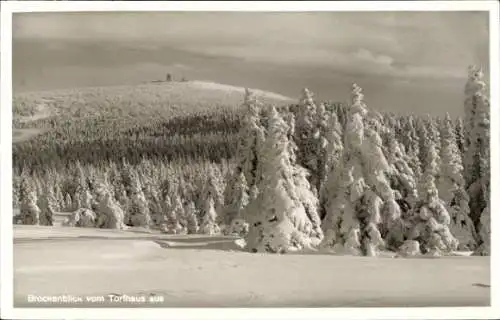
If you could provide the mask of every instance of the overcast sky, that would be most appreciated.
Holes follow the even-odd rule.
[[[488,13],[474,12],[338,12],[284,13],[216,12],[110,13],[29,13],[15,14],[13,20],[13,61],[14,87],[16,91],[27,91],[86,86],[130,84],[164,78],[167,72],[173,73],[174,77],[212,81],[273,91],[293,97],[299,97],[301,88],[308,87],[321,99],[345,100],[349,98],[350,84],[356,81],[364,90],[368,106],[381,110],[442,114],[446,112],[456,115],[462,111],[463,89],[469,64],[482,65],[488,75]]]

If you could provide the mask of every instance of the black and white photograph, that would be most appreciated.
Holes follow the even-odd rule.
[[[79,311],[100,319],[174,318],[175,310],[209,310],[216,319],[246,317],[254,310],[303,309],[302,317],[312,319],[323,310],[348,309],[371,320],[378,316],[371,308],[395,311],[404,319],[413,310],[441,309],[446,318],[486,319],[500,316],[498,301],[494,302],[494,260],[491,213],[497,188],[490,183],[497,171],[498,158],[498,5],[497,1],[449,2],[369,2],[256,2],[206,3],[186,2],[138,2],[10,1],[2,4],[1,129],[2,319],[88,318]]]

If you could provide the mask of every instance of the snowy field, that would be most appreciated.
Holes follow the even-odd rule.
[[[238,252],[238,239],[227,237],[185,236],[169,236],[145,232],[138,229],[124,231],[55,227],[14,226],[14,274],[15,307],[407,307],[490,306],[490,257],[446,257],[430,259],[375,258],[336,256],[323,254],[297,255],[278,255]],[[28,303],[27,296],[31,294],[39,296],[70,295],[76,297],[105,297],[104,301],[92,303],[83,301],[72,305],[52,303]],[[141,297],[156,297],[157,302],[123,302]],[[109,302],[109,294],[122,295],[121,302]]]

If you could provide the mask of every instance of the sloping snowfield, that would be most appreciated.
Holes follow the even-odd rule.
[[[490,302],[490,257],[446,257],[430,259],[374,258],[336,256],[324,254],[296,255],[276,255],[239,252],[236,237],[169,236],[144,232],[139,230],[116,231],[55,227],[14,226],[14,274],[15,307],[309,307],[407,307],[488,306]],[[45,296],[69,295],[83,299],[75,304],[28,302],[28,295]],[[84,300],[91,297],[103,297],[104,301],[91,303]],[[112,302],[107,295],[123,295]],[[147,302],[133,302],[143,298]]]

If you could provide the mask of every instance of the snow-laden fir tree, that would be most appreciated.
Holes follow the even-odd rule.
[[[462,175],[463,169],[461,158],[457,144],[455,135],[449,114],[447,114],[442,124],[442,130],[441,134],[442,138],[441,157],[442,160],[440,168],[440,177],[438,181],[438,189],[440,198],[446,203],[448,209],[449,209],[452,201],[457,190],[464,188],[465,182]]]
[[[148,205],[143,191],[142,186],[135,170],[131,172],[131,177],[129,193],[130,203],[128,209],[128,219],[125,221],[132,226],[136,226],[148,228],[152,225],[152,222]]]
[[[64,197],[62,193],[61,189],[59,185],[59,181],[55,181],[55,182],[52,189],[54,197],[55,203],[55,211],[58,212],[62,211],[64,207]]]
[[[461,154],[462,164],[464,163],[465,147],[465,137],[464,126],[464,122],[462,117],[458,117],[455,122],[455,133],[457,142],[457,146],[460,153]]]
[[[245,92],[244,102],[242,108],[244,113],[239,134],[238,144],[235,159],[236,167],[223,192],[225,207],[221,212],[220,219],[224,223],[230,223],[234,212],[234,204],[240,201],[238,198],[242,195],[240,191],[242,191],[241,181],[245,180],[246,188],[255,190],[257,194],[256,184],[262,175],[259,171],[259,153],[265,139],[265,129],[261,126],[260,118],[261,104],[253,93],[246,89]],[[240,178],[242,174],[244,179]]]
[[[21,178],[20,191],[20,215],[21,223],[25,225],[40,225],[40,215],[41,211],[37,204],[38,198],[33,183],[27,175],[28,174],[23,173]]]
[[[439,156],[432,139],[428,139],[426,149],[428,152],[426,159],[427,166],[419,183],[419,201],[414,210],[412,221],[413,225],[407,236],[409,240],[417,240],[420,244],[423,253],[435,256],[441,255],[444,252],[449,252],[458,248],[458,241],[450,231],[449,227],[451,220],[444,201],[439,198],[439,194],[435,182],[435,177],[439,169],[438,160]]]
[[[438,188],[439,196],[444,202],[448,211],[451,216],[450,230],[459,242],[459,249],[468,250],[474,249],[476,245],[476,237],[473,223],[469,216],[468,196],[465,190],[465,181],[462,176],[463,170],[461,153],[458,147],[453,122],[447,113],[442,125],[442,130],[441,135],[442,139],[440,176],[438,182]]]
[[[320,203],[320,216],[324,218],[328,204],[328,201],[333,193],[333,190],[328,189],[331,186],[335,186],[335,181],[331,181],[337,178],[337,174],[340,167],[340,161],[342,160],[343,146],[342,138],[343,134],[342,128],[338,120],[336,113],[335,112],[330,115],[328,127],[329,131],[327,135],[328,144],[326,153],[327,157],[325,166],[326,170],[325,180],[319,191]]]
[[[327,214],[323,222],[323,230],[325,230],[325,239],[322,245],[330,248],[334,251],[358,255],[374,256],[385,245],[378,226],[382,226],[386,229],[388,238],[395,244],[397,238],[402,239],[402,230],[399,207],[395,201],[394,193],[390,186],[387,175],[391,171],[382,149],[382,141],[377,131],[380,125],[380,120],[369,117],[366,127],[364,119],[367,115],[368,111],[364,102],[361,88],[354,83],[351,98],[351,103],[344,133],[344,149],[341,164],[335,178],[329,179],[334,185],[328,187],[331,192],[331,197],[327,204]]]
[[[194,234],[198,233],[199,229],[199,227],[195,204],[193,203],[195,202],[191,201],[186,205],[185,209],[185,213],[187,222],[187,230],[188,234]]]
[[[167,218],[165,227],[163,231],[170,234],[179,234],[183,233],[184,229],[183,227],[187,225],[187,221],[183,221],[185,218],[185,214],[183,205],[182,201],[178,195],[173,198],[171,209],[166,213]],[[180,223],[184,222],[184,226]]]
[[[227,198],[230,202],[226,203],[225,211],[221,218],[221,225],[230,226],[234,219],[243,219],[243,213],[244,209],[248,203],[249,199],[248,191],[249,192],[243,172],[238,175],[233,177],[237,179],[231,183],[233,187],[230,190],[230,194]]]
[[[441,151],[441,138],[439,128],[439,122],[437,118],[436,117],[432,117],[429,115],[427,115],[426,124],[427,122],[428,130],[428,138],[432,139],[433,142],[438,153],[439,155]],[[439,166],[441,163],[441,158],[437,159]]]
[[[310,217],[315,213],[315,208],[308,207],[316,205],[314,198],[304,174],[304,169],[292,162],[293,156],[289,154],[290,150],[288,136],[289,129],[287,124],[277,112],[275,107],[271,107],[269,113],[269,122],[268,135],[265,141],[262,153],[259,157],[263,175],[258,187],[259,192],[255,198],[250,197],[250,202],[246,208],[246,215],[250,228],[246,237],[247,249],[252,252],[285,252],[313,247],[321,242],[322,236],[319,226],[319,219],[317,212],[313,222]]]
[[[260,124],[260,117],[261,103],[259,102],[254,94],[247,90],[246,89],[243,107],[244,115],[242,121],[241,129],[239,135],[240,138],[237,149],[236,164],[235,175],[239,175],[241,171],[245,175],[245,179],[250,189],[260,178],[261,175],[258,168],[259,161],[258,156],[263,143],[265,139],[265,130]],[[232,186],[227,187],[232,188]]]
[[[52,187],[48,187],[46,192],[40,197],[39,208],[41,209],[40,222],[41,225],[52,226],[53,224],[53,218],[57,208],[57,203]]]
[[[418,199],[417,183],[415,179],[415,175],[408,162],[411,160],[404,152],[404,147],[396,139],[395,134],[392,130],[388,135],[387,139],[388,143],[386,149],[387,159],[391,169],[390,173],[391,181],[391,188],[399,193],[400,197],[397,201],[404,214],[409,214],[410,209],[415,205]]]
[[[98,204],[96,212],[97,219],[96,223],[96,227],[100,228],[113,229],[125,229],[125,216],[124,212],[120,207],[114,198],[109,190],[110,187],[103,184],[98,186],[97,191],[97,196]]]
[[[481,214],[487,206],[486,193],[489,193],[489,188],[484,188],[485,184],[489,184],[489,176],[483,168],[489,165],[489,120],[490,104],[486,92],[486,84],[483,80],[483,73],[481,69],[474,68],[470,68],[469,73],[469,78],[466,85],[465,92],[466,97],[465,102],[466,123],[465,134],[466,138],[465,173],[466,186],[469,194],[470,200],[471,217],[477,229],[479,228]]]
[[[294,134],[295,132],[295,142],[298,148],[296,156],[298,164],[307,169],[310,173],[310,181],[313,187],[318,189],[319,185],[320,177],[318,176],[320,168],[318,166],[321,159],[321,154],[317,153],[322,149],[324,139],[321,135],[320,123],[326,115],[326,111],[323,106],[323,113],[318,116],[318,108],[314,102],[313,93],[305,87],[302,92],[302,96],[299,102],[295,119]]]
[[[206,199],[204,207],[202,211],[202,222],[200,228],[200,230],[203,234],[212,235],[220,234],[220,228],[217,223],[217,214],[215,210],[213,198],[211,196]]]
[[[485,207],[481,212],[481,214],[478,225],[479,241],[479,246],[474,254],[477,255],[490,255],[491,251],[491,222],[490,218],[491,208],[490,180],[491,182],[490,169],[490,150],[488,145],[484,145],[490,140],[489,127],[489,111],[484,108],[479,108],[477,114],[477,120],[476,127],[479,132],[477,135],[483,134],[479,140],[478,147],[479,154],[481,155],[479,163],[479,184],[480,182]]]
[[[68,193],[66,193],[64,204],[65,204],[65,208],[64,208],[66,212],[74,211],[75,207],[73,204],[73,200],[70,194]]]
[[[415,121],[414,116],[410,115],[407,120],[406,125],[404,131],[404,144],[407,157],[407,162],[414,174],[414,178],[417,182],[420,177],[422,172],[422,165],[420,161],[420,140],[415,127]]]

